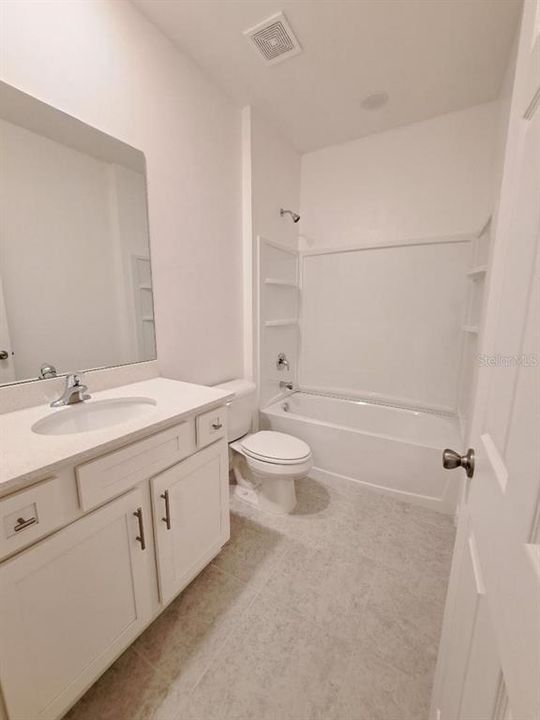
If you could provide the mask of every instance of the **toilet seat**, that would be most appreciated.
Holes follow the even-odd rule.
[[[311,457],[311,451],[308,445],[301,440],[288,434],[272,431],[261,431],[248,435],[240,440],[239,444],[246,456],[255,460],[266,463],[278,465],[295,465],[302,464]]]

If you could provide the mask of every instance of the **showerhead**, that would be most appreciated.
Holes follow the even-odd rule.
[[[282,217],[288,213],[291,217],[294,223],[298,223],[300,219],[300,215],[290,210],[288,210],[281,208],[280,211],[280,216]]]

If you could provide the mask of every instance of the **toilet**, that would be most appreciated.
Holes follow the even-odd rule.
[[[250,432],[253,413],[255,408],[256,386],[250,381],[239,379],[216,386],[236,396],[228,403],[228,434],[231,468],[237,483],[234,488],[235,495],[242,500],[255,506],[264,511],[281,514],[290,513],[296,505],[295,480],[307,477],[312,467],[312,457],[309,445],[297,438],[288,434],[272,431]]]

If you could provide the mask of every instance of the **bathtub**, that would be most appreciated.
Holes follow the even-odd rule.
[[[332,477],[345,478],[362,484],[378,492],[449,514],[455,513],[459,487],[458,478],[442,468],[441,454],[445,447],[459,449],[462,445],[457,417],[371,403],[366,401],[300,392],[295,392],[261,410],[261,428],[285,432],[300,438],[309,444],[313,452],[314,468],[310,476],[321,479]]]

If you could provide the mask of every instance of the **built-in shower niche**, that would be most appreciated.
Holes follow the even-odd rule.
[[[283,392],[279,386],[280,381],[297,381],[299,345],[299,301],[298,255],[296,251],[283,247],[263,238],[258,238],[259,333],[259,369],[261,406],[265,405]],[[290,368],[277,369],[277,360],[279,353],[285,353]]]
[[[458,413],[463,437],[467,436],[470,419],[470,407],[474,397],[478,364],[479,338],[482,326],[482,319],[490,251],[491,217],[483,227],[476,237],[471,240],[469,251],[469,266],[466,270],[466,276],[468,285],[467,292],[466,306],[462,328],[463,333],[458,396]]]

